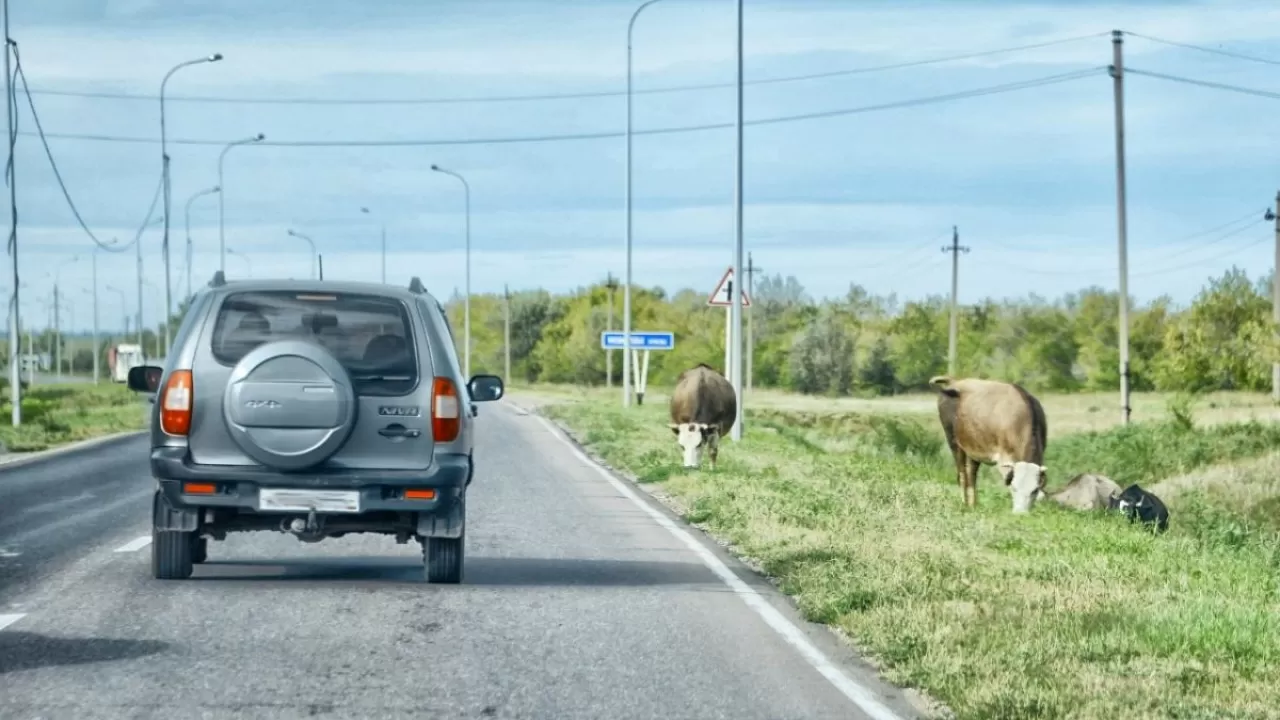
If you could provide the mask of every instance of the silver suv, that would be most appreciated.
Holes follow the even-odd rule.
[[[503,379],[489,374],[463,379],[447,317],[440,303],[414,277],[407,290],[377,283],[273,280],[230,282],[218,271],[209,286],[197,293],[173,340],[166,367],[134,367],[128,377],[130,389],[153,394],[150,465],[159,486],[153,498],[152,570],[157,579],[186,579],[206,557],[208,539],[223,540],[229,532],[264,530],[287,532],[307,542],[362,532],[392,534],[401,545],[414,538],[422,544],[427,582],[460,583],[463,570],[466,492],[474,473],[475,403],[502,398]]]

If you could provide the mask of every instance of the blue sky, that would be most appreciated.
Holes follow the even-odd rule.
[[[624,91],[625,31],[635,0],[455,0],[378,2],[207,0],[11,0],[13,31],[32,90],[155,95],[164,72],[178,62],[218,51],[226,60],[179,70],[168,85],[169,138],[228,142],[263,132],[269,141],[472,140],[623,131],[624,96],[459,103],[327,105],[188,102],[181,97],[404,99]],[[972,252],[962,257],[960,301],[1117,286],[1112,82],[1100,68],[1085,79],[949,102],[747,127],[745,245],[765,272],[795,275],[815,296],[842,294],[852,282],[908,298],[949,291],[950,267],[941,249],[954,223]],[[473,291],[539,287],[562,291],[623,272],[624,140],[608,139],[386,147],[237,147],[226,156],[226,244],[249,259],[228,256],[228,274],[306,276],[307,246],[285,233],[290,227],[313,237],[325,258],[326,278],[379,279],[379,227],[386,223],[390,283],[416,275],[442,296],[463,285],[463,196],[457,180],[429,171],[432,162],[464,174],[472,186]],[[1111,61],[1111,28],[1280,60],[1280,5],[1273,2],[847,2],[832,0],[747,0],[746,69],[748,81],[884,65],[1096,34],[1042,49],[819,79],[748,85],[747,121],[872,106],[1104,67]],[[1272,229],[1261,217],[1280,187],[1276,122],[1280,101],[1131,75],[1126,79],[1131,292],[1142,301],[1166,293],[1184,303],[1214,274],[1235,263],[1261,274],[1272,268]],[[710,291],[733,256],[734,131],[718,129],[634,138],[634,280],[639,284]],[[642,12],[634,36],[635,89],[734,81],[734,3],[729,0],[663,0]],[[29,297],[47,294],[54,268],[70,291],[76,328],[89,325],[89,241],[74,222],[36,137],[22,135],[17,153],[22,252]],[[50,146],[81,214],[98,237],[133,238],[159,180],[159,145],[53,138]],[[40,94],[35,99],[45,132],[158,139],[157,101]],[[1125,64],[1137,69],[1280,92],[1280,66],[1246,62],[1128,37]],[[635,130],[733,122],[735,92],[733,87],[635,95]],[[183,286],[184,207],[191,194],[216,184],[219,145],[172,147],[174,287]],[[208,195],[191,208],[195,282],[205,283],[217,265],[217,197]],[[157,318],[163,280],[158,226],[143,235],[146,321]],[[135,255],[98,253],[100,280],[136,297]],[[101,291],[102,324],[120,325],[120,297]],[[22,98],[21,131],[35,130]]]

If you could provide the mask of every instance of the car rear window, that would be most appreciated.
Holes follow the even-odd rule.
[[[253,349],[267,342],[292,339],[309,341],[324,347],[348,370],[358,392],[366,394],[402,394],[413,390],[418,380],[416,356],[408,312],[398,300],[368,294],[261,291],[233,293],[227,296],[219,309],[212,336],[212,353],[219,362],[232,367]]]

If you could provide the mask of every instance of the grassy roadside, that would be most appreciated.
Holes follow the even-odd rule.
[[[121,385],[103,383],[97,386],[90,384],[49,384],[30,387],[22,396],[22,425],[15,429],[7,421],[0,425],[0,441],[9,452],[31,452],[47,449],[68,443],[125,431],[146,429],[148,421],[148,406],[143,397]],[[6,388],[4,401],[0,403],[0,417],[7,418],[12,411],[12,402]]]
[[[563,402],[547,404],[541,411],[561,421],[606,461],[673,495],[689,517],[762,566],[813,620],[839,626],[879,663],[889,681],[923,689],[963,718],[1273,718],[1280,703],[1280,542],[1274,530],[1239,507],[1246,500],[1194,485],[1170,498],[1172,528],[1160,538],[1115,518],[1040,506],[1029,516],[1015,517],[989,469],[983,471],[977,512],[965,511],[938,430],[909,413],[888,416],[845,413],[824,416],[778,408],[750,414],[754,422],[742,444],[726,443],[717,472],[681,470],[661,403],[654,402],[625,415],[613,403]],[[1051,487],[1080,469],[1109,473],[1120,482],[1155,483],[1161,478],[1270,452],[1280,446],[1280,428],[1260,423],[1188,429],[1170,421],[1109,431],[1069,435],[1050,444]]]

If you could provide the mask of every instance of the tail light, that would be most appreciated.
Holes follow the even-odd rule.
[[[460,431],[460,403],[456,387],[451,379],[444,377],[435,377],[433,383],[431,405],[431,418],[433,438],[437,442],[450,442],[456,439]]]
[[[169,376],[160,395],[160,420],[163,431],[171,435],[187,435],[190,429],[193,411],[193,383],[191,370],[175,370]]]

